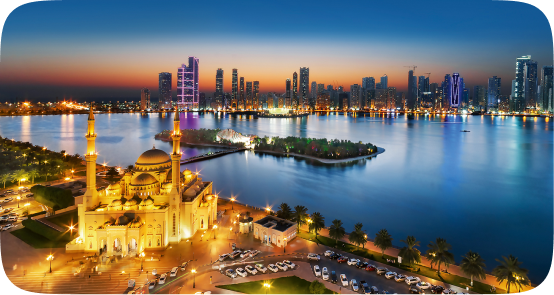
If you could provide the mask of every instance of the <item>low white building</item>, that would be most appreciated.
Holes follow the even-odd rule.
[[[294,222],[273,216],[269,215],[253,223],[254,227],[254,238],[262,241],[262,243],[270,245],[271,244],[281,247],[286,246],[290,241],[296,237],[297,229],[297,224]]]

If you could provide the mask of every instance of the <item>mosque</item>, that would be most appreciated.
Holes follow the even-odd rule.
[[[88,119],[86,166],[86,178],[87,188],[78,207],[78,237],[66,245],[66,252],[84,252],[110,255],[136,255],[146,250],[163,250],[171,243],[178,243],[193,236],[196,232],[209,229],[217,219],[217,202],[218,196],[212,193],[212,182],[205,181],[197,174],[187,169],[180,173],[181,154],[180,149],[181,130],[178,111],[175,112],[174,129],[171,137],[173,141],[173,150],[171,156],[161,150],[153,148],[140,154],[132,170],[126,173],[119,182],[111,184],[104,190],[98,191],[96,187],[96,164],[97,154],[95,148],[96,133],[94,133],[94,115],[91,107]]]

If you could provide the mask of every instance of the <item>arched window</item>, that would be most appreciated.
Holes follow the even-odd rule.
[[[148,225],[147,235],[148,234],[152,234],[153,233],[153,229],[152,225]]]
[[[204,228],[204,219],[201,219],[201,228]]]
[[[161,226],[162,225],[158,224],[156,230],[156,234],[161,234]]]

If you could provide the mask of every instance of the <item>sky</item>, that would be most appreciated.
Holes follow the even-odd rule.
[[[348,90],[353,83],[361,84],[362,78],[388,76],[388,84],[404,92],[407,88],[408,66],[417,65],[415,75],[430,75],[431,83],[443,81],[445,74],[459,72],[468,88],[478,85],[486,86],[488,77],[497,76],[502,77],[502,94],[510,95],[511,81],[515,76],[515,59],[523,55],[531,55],[540,67],[553,64],[552,33],[548,20],[540,10],[524,3],[496,1],[326,1],[73,1],[33,2],[19,7],[10,14],[3,28],[0,52],[0,101],[61,99],[90,100],[139,100],[142,87],[150,88],[154,101],[158,96],[158,72],[173,73],[173,90],[176,91],[177,69],[190,55],[200,59],[200,90],[212,98],[215,88],[216,68],[224,69],[224,91],[231,92],[231,70],[237,67],[239,77],[245,77],[245,81],[260,81],[260,92],[285,92],[285,80],[301,67],[310,67],[310,80],[327,85],[342,86]]]

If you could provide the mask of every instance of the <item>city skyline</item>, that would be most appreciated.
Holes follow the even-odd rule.
[[[203,8],[202,4],[194,3],[194,7],[209,12],[205,20],[196,24],[186,35],[171,27],[172,20],[162,24],[154,23],[161,18],[156,12],[169,8],[169,3],[158,3],[154,6],[141,2],[130,8],[124,5],[110,5],[109,11],[103,11],[107,21],[100,24],[95,16],[103,7],[88,3],[42,3],[38,2],[25,5],[17,9],[8,17],[3,32],[0,77],[0,100],[48,98],[100,99],[139,98],[142,87],[152,89],[152,98],[158,98],[156,74],[166,71],[177,76],[176,68],[192,55],[203,61],[199,75],[199,90],[212,97],[216,87],[213,76],[218,68],[229,73],[236,68],[245,79],[259,81],[260,93],[274,92],[285,93],[285,79],[293,79],[293,72],[298,72],[301,67],[311,68],[310,80],[326,85],[343,86],[347,92],[352,84],[362,84],[362,78],[387,76],[388,84],[400,91],[407,91],[408,65],[417,65],[415,77],[431,72],[430,83],[441,83],[445,74],[459,72],[469,89],[479,85],[486,86],[489,78],[495,76],[510,82],[514,77],[514,58],[530,54],[540,68],[552,64],[552,39],[547,20],[539,10],[523,3],[505,2],[479,2],[480,10],[472,10],[476,2],[448,4],[430,3],[423,7],[407,1],[401,4],[405,9],[394,13],[399,17],[381,29],[362,30],[379,24],[383,17],[377,12],[391,9],[391,4],[381,3],[373,8],[373,17],[354,20],[316,6],[312,9],[307,2],[282,18],[290,22],[279,26],[265,23],[255,26],[256,20],[237,20],[235,28],[217,29],[232,20],[225,14],[228,9],[240,14],[262,9],[270,15],[279,15],[283,8],[270,4],[256,4],[239,11],[225,3]],[[431,13],[434,17],[421,25],[429,32],[425,38],[420,38],[405,27],[408,23],[401,15]],[[450,21],[445,13],[453,4],[463,14],[465,10],[475,17],[452,25],[443,26]],[[337,22],[327,23],[317,22],[317,27],[309,22],[326,15],[337,18]],[[231,74],[224,77],[224,92],[232,93]],[[517,14],[525,14],[526,22],[511,24],[510,19]],[[30,18],[45,24],[39,28],[25,24]],[[135,17],[145,14],[145,7],[153,14],[148,21]],[[510,93],[511,83],[503,83],[501,93]],[[524,33],[526,42],[520,42],[511,37]],[[314,30],[309,36],[303,36],[299,28]],[[177,79],[172,80],[172,90],[177,89]],[[73,12],[84,10],[88,11],[76,17]],[[368,4],[358,3],[361,11]],[[466,36],[462,41],[453,35]],[[298,16],[306,13],[306,21]],[[114,21],[109,17],[116,15],[118,20]],[[71,28],[61,25],[71,23]]]

